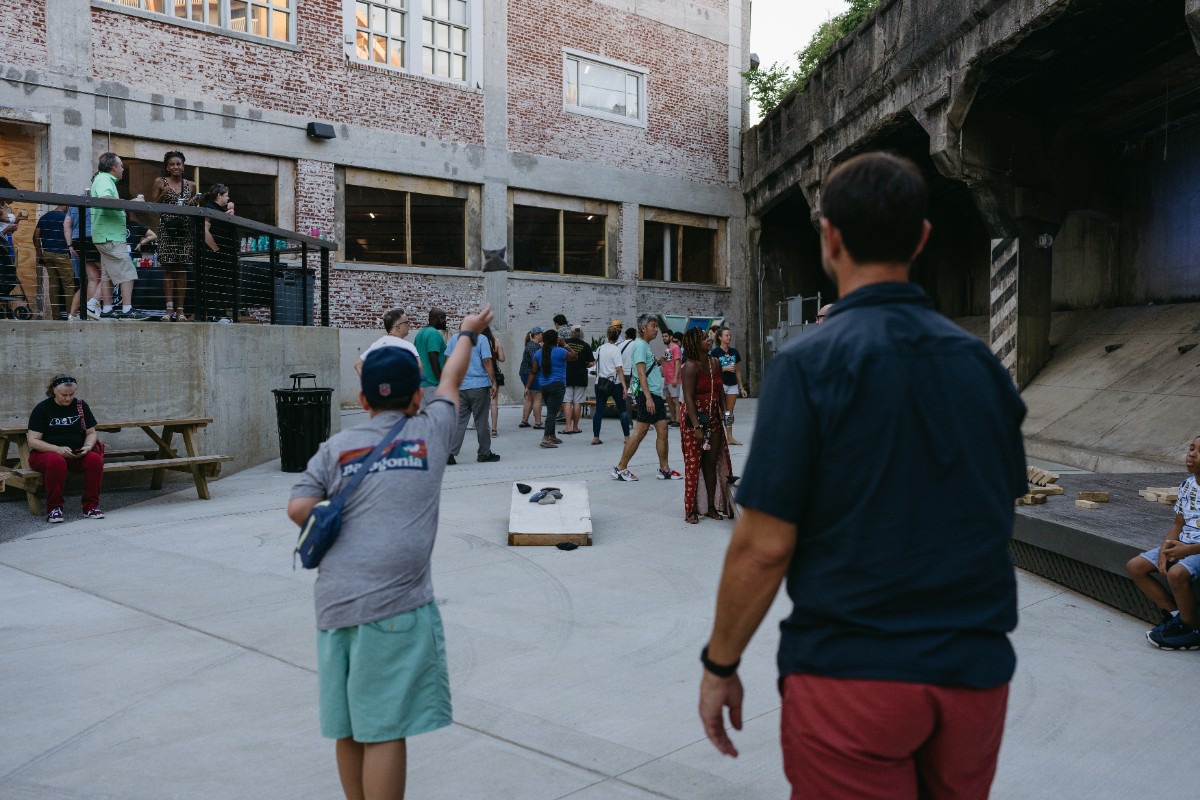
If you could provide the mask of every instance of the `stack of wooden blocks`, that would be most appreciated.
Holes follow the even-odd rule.
[[[1139,495],[1148,501],[1174,505],[1178,499],[1178,488],[1171,487],[1165,488],[1149,487],[1139,491]]]
[[[1027,467],[1027,479],[1032,486],[1029,492],[1016,500],[1014,505],[1037,505],[1046,503],[1049,496],[1061,495],[1065,492],[1062,487],[1054,485],[1059,478],[1058,474],[1034,467]]]

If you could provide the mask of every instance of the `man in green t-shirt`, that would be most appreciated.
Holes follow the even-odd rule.
[[[423,402],[428,403],[436,392],[444,362],[443,354],[446,347],[444,332],[446,328],[447,315],[443,309],[434,308],[429,311],[428,324],[420,329],[416,335],[414,343],[418,352],[422,369],[422,388]]]
[[[613,479],[623,481],[637,481],[637,477],[628,469],[628,465],[651,426],[655,429],[659,467],[656,477],[663,480],[682,480],[680,473],[670,468],[668,460],[668,427],[666,415],[666,405],[663,399],[663,376],[649,345],[658,335],[657,316],[650,314],[641,314],[638,319],[639,338],[632,343],[632,378],[629,393],[632,400],[635,419],[633,434],[628,438],[618,465],[613,468],[611,475]]]
[[[125,210],[93,207],[89,209],[92,241],[100,256],[102,309],[100,319],[114,319],[145,320],[148,316],[132,311],[133,283],[138,277],[127,242],[127,223]],[[92,181],[90,194],[94,198],[119,199],[117,184],[124,172],[123,161],[115,153],[107,152],[98,157],[98,170]],[[114,310],[112,306],[113,285],[119,286],[122,299],[122,309]]]

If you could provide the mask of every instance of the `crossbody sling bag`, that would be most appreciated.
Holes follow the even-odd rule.
[[[294,553],[293,568],[295,567],[295,556],[299,555],[303,568],[308,569],[316,568],[325,554],[336,540],[340,532],[343,511],[346,502],[386,449],[400,434],[408,420],[406,414],[398,421],[364,461],[358,470],[336,495],[318,503],[312,508],[301,530]]]

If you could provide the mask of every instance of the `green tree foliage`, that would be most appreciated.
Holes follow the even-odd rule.
[[[837,42],[854,31],[879,4],[882,0],[847,0],[848,10],[826,21],[819,27],[806,47],[796,53],[796,64],[794,68],[784,63],[777,63],[765,68],[743,72],[742,76],[747,80],[751,98],[764,116],[770,112],[792,93],[801,93],[805,90],[808,78]]]

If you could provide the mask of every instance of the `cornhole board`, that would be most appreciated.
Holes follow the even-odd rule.
[[[544,479],[539,481],[524,481],[534,489],[530,494],[521,494],[514,483],[511,489],[510,521],[508,540],[508,546],[553,546],[567,541],[579,546],[591,546],[592,523],[587,483]],[[543,487],[556,486],[564,497],[549,506],[528,502]]]

